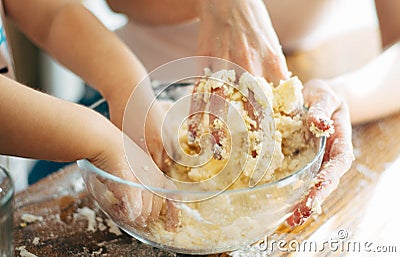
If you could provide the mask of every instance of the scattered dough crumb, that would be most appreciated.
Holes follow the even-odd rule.
[[[118,236],[122,234],[117,225],[110,219],[106,219],[105,221],[109,228],[109,232]]]
[[[322,213],[322,209],[321,202],[317,197],[316,199],[314,199],[312,206],[312,210],[319,215]]]
[[[98,229],[101,231],[105,231],[107,228],[106,224],[105,226],[101,221],[98,225]]]
[[[99,256],[101,253],[102,255],[103,249],[104,248],[101,248],[97,251],[93,251],[91,256]]]
[[[37,255],[33,254],[26,250],[26,246],[21,246],[17,248],[16,249],[20,251],[20,256],[23,257],[37,257]]]
[[[38,237],[34,237],[33,241],[32,239],[32,244],[36,246],[37,245],[39,244],[40,238]]]
[[[92,232],[96,232],[96,216],[95,211],[87,207],[84,207],[77,210],[77,214],[74,214],[74,219],[76,219],[76,215],[80,215],[84,216],[88,220],[88,224],[86,230]]]
[[[321,137],[324,136],[328,137],[335,132],[334,129],[333,125],[333,121],[331,120],[330,119],[328,126],[329,124],[329,129],[324,131],[320,129],[312,122],[310,127],[310,131],[317,137]]]
[[[32,214],[24,213],[21,216],[21,218],[24,222],[29,223],[33,223],[39,221],[43,221],[43,217],[41,216],[37,216]],[[21,225],[22,227],[22,224]]]

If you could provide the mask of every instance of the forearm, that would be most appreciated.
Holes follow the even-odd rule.
[[[107,2],[113,11],[126,14],[133,21],[149,25],[170,25],[188,22],[197,18],[197,4],[204,0],[150,0],[152,1],[144,0],[107,0]]]
[[[351,116],[352,123],[358,123],[376,119],[400,110],[400,89],[399,85],[400,77],[400,41],[384,52],[365,66],[358,70],[341,76],[328,81],[328,82],[338,94],[344,97],[348,104]]]
[[[400,1],[396,0],[375,0],[375,4],[378,18],[379,22],[380,34],[381,32],[382,46],[385,48],[391,45],[400,40],[400,18],[399,14],[400,6]]]
[[[48,52],[61,63],[83,78],[86,82],[99,90],[107,100],[111,100],[117,95],[122,107],[127,100],[134,86],[146,75],[145,69],[130,50],[112,32],[107,30],[85,7],[74,1],[65,0],[61,1],[43,0],[32,1],[14,0],[5,0],[6,12],[15,22],[31,39]],[[119,114],[117,125],[119,126],[122,119],[122,113]]]
[[[265,8],[262,0],[150,0],[107,0],[107,2],[113,11],[126,14],[131,19],[137,22],[149,25],[172,25],[191,21],[197,18],[205,17],[210,14],[220,16],[222,19],[227,17],[230,12],[232,12],[233,8],[245,8],[250,4],[257,4],[260,8]]]
[[[234,15],[239,11],[245,14],[250,14],[257,15],[260,11],[264,16],[266,13],[267,17],[262,17],[269,20],[269,14],[264,12],[266,8],[263,0],[199,0],[197,3],[197,12],[199,16],[204,15],[213,15],[211,16],[219,17],[224,20],[228,19]],[[254,18],[258,18],[256,17],[245,17],[249,19]]]
[[[93,159],[108,147],[112,147],[108,142],[112,141],[111,137],[120,135],[117,128],[100,115],[82,106],[58,99],[31,89],[0,75],[0,153],[4,154],[38,159],[42,159],[60,161],[72,161],[84,158]]]

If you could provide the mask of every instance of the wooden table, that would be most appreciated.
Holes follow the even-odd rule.
[[[323,213],[319,216],[313,218],[303,225],[292,230],[282,226],[270,239],[275,240],[297,240],[301,242],[307,239],[317,242],[322,242],[337,234],[337,230],[344,229],[350,234],[348,240],[361,240],[360,233],[366,233],[369,237],[363,239],[382,245],[397,245],[397,251],[400,251],[399,237],[393,237],[395,231],[400,231],[400,226],[396,204],[392,206],[395,196],[400,195],[400,187],[396,185],[400,178],[400,114],[378,121],[354,128],[353,139],[357,159],[350,170],[342,179],[340,186],[327,200],[323,206]],[[28,251],[40,256],[184,256],[182,255],[166,253],[138,242],[125,234],[117,235],[111,232],[106,220],[106,216],[101,212],[88,195],[75,165],[56,173],[16,195],[15,202],[15,247],[25,246]],[[78,210],[85,207],[92,209],[97,217],[95,232],[87,231],[88,225],[88,220],[85,215],[80,215]],[[25,213],[41,216],[44,220],[25,225],[20,216]],[[370,208],[380,208],[377,216],[369,216]],[[389,193],[381,198],[375,198],[381,191],[389,188]],[[39,243],[35,245],[33,241],[35,237],[39,237]],[[330,256],[337,253],[327,251],[326,255]],[[393,234],[388,234],[384,229],[390,229]]]
[[[324,242],[330,239],[334,240],[341,236],[345,238],[341,242],[369,244],[370,249],[376,246],[396,246],[397,253],[388,256],[398,256],[400,249],[400,240],[397,234],[400,229],[400,223],[398,218],[397,197],[400,193],[400,133],[400,114],[396,114],[384,119],[355,127],[353,131],[353,141],[356,159],[350,171],[345,174],[338,189],[324,202],[322,214],[311,218],[305,225],[291,229],[283,226],[267,239],[276,241],[281,240],[288,242],[315,242],[320,251]],[[177,254],[164,252],[141,243],[125,234],[118,232],[89,197],[75,166],[71,166],[45,179],[15,196],[15,247],[25,246],[26,250],[39,256],[185,256]],[[329,61],[329,56],[321,55],[322,51],[318,49],[307,53],[295,53],[289,59],[289,64],[294,72],[305,80],[313,76],[328,77],[343,71],[343,65],[336,64],[337,69],[327,69],[323,64]],[[336,256],[353,255],[352,249],[331,249],[325,244],[324,251],[307,253],[303,256]],[[25,212],[43,217],[43,221],[25,224],[21,217]],[[361,52],[361,48],[353,42],[355,54],[363,57],[362,62],[374,55],[377,51]],[[334,55],[338,53],[332,50],[336,44],[328,44],[320,46]],[[359,66],[360,63],[350,62],[346,58],[346,70]],[[380,254],[361,250],[361,256],[383,256]],[[377,43],[368,37],[373,49],[377,49]],[[290,255],[277,249],[273,255]],[[301,255],[305,253],[289,253],[294,256]],[[267,252],[261,251],[259,256],[265,256]],[[89,225],[89,220],[95,221]]]

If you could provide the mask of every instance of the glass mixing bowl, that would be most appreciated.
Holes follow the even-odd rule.
[[[191,254],[210,254],[236,250],[247,245],[252,244],[270,234],[291,214],[296,205],[306,193],[314,180],[321,164],[325,148],[326,138],[314,138],[317,147],[315,157],[303,167],[288,176],[276,181],[251,188],[228,190],[221,192],[210,191],[204,192],[185,190],[168,190],[161,188],[151,188],[152,193],[158,195],[182,195],[189,199],[208,199],[203,201],[189,202],[176,202],[175,206],[181,210],[180,219],[182,225],[173,232],[163,228],[165,220],[162,216],[145,227],[129,223],[120,218],[120,213],[114,208],[110,208],[115,204],[115,200],[108,188],[122,188],[127,186],[133,189],[150,190],[146,186],[119,178],[96,167],[86,160],[78,160],[78,165],[88,190],[103,211],[125,232],[143,242],[168,251]],[[107,105],[106,101],[102,101],[93,109],[100,110],[103,114],[107,114]]]
[[[119,178],[99,169],[86,160],[77,161],[88,190],[104,212],[125,232],[141,241],[156,247],[175,252],[193,254],[208,254],[232,251],[256,242],[272,232],[289,217],[297,204],[308,191],[320,168],[325,149],[326,137],[309,139],[314,141],[313,155],[305,165],[287,176],[269,183],[238,189],[214,191],[198,190],[199,188],[189,186],[170,189],[152,187]],[[167,100],[173,102],[176,110],[187,116],[189,110],[190,98],[193,85],[199,80],[199,67],[221,67],[234,71],[237,75],[244,74],[244,70],[236,64],[218,58],[197,56],[177,60],[164,65],[151,72],[147,78],[137,85],[135,91],[131,96],[131,103],[139,103],[141,107],[148,107],[143,92],[149,89],[150,80],[157,100]],[[169,200],[167,205],[172,203],[180,212],[177,227],[168,229],[168,219],[162,210],[158,218],[149,222],[144,226],[130,221],[125,216],[121,216],[120,209],[115,208],[119,201],[108,188],[131,191],[147,190],[156,196],[173,196],[174,201]],[[130,108],[128,103],[124,117],[124,132],[134,140],[142,140],[134,137],[141,133],[129,134],[132,130],[125,128],[126,117],[130,118],[135,125],[130,128],[135,129],[144,125],[148,114],[142,114],[134,108]],[[179,119],[173,120],[179,116],[173,113],[169,127],[178,127]],[[105,101],[92,107],[104,113]],[[255,95],[262,98],[263,89]],[[266,112],[265,118],[274,117]],[[172,134],[178,135],[179,130],[175,130]],[[232,173],[236,173],[236,166],[234,166]],[[236,122],[232,128],[238,127]],[[143,86],[144,91],[139,90]]]

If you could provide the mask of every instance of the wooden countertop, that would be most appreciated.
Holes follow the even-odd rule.
[[[297,240],[301,242],[305,240],[312,240],[322,242],[337,234],[337,230],[344,229],[349,233],[349,240],[359,240],[360,236],[370,235],[366,239],[376,244],[387,245],[397,245],[400,252],[399,238],[393,236],[393,231],[400,231],[400,225],[397,221],[397,207],[391,205],[393,201],[391,198],[400,193],[400,188],[391,182],[400,180],[400,113],[375,122],[354,128],[353,139],[357,158],[350,171],[345,174],[338,189],[331,195],[323,205],[323,213],[319,216],[313,218],[303,225],[292,230],[282,226],[270,239],[275,240]],[[108,224],[106,216],[101,212],[88,195],[75,164],[48,177],[15,196],[15,247],[25,246],[28,251],[40,256],[185,256],[167,253],[145,245],[125,234],[117,235]],[[97,219],[94,233],[88,230],[88,220],[85,215],[79,214],[79,210],[87,207],[93,210]],[[25,225],[20,216],[25,213],[41,216],[44,220]],[[378,197],[380,191],[384,191],[388,194]],[[39,238],[38,245],[33,243],[35,237]],[[386,230],[391,228],[392,234],[387,234]],[[371,213],[378,210],[378,215]]]
[[[400,229],[396,196],[400,195],[400,187],[397,182],[400,181],[400,113],[371,123],[353,127],[353,142],[356,159],[350,171],[345,174],[337,190],[324,202],[322,214],[311,218],[306,224],[292,229],[282,226],[267,239],[278,241],[315,242],[319,247],[317,252],[306,253],[305,256],[353,256],[351,249],[329,249],[328,244],[324,245],[324,251],[320,251],[325,241],[340,239],[339,242],[368,244],[370,250],[384,249],[376,246],[396,246],[396,251],[400,253],[400,240],[397,234]],[[185,256],[172,253],[167,253],[141,243],[127,235],[119,232],[88,196],[76,167],[73,165],[50,176],[15,196],[15,248],[25,246],[26,250],[39,256]],[[377,53],[377,42],[368,37],[371,51],[360,50],[358,43],[365,42],[361,40],[365,35],[363,31],[360,41],[352,41],[353,50],[361,57],[359,62],[348,63],[349,58],[338,58],[337,69],[324,68],[330,59],[329,53],[336,56],[335,44],[330,43],[308,53],[295,53],[288,59],[289,65],[293,71],[305,80],[313,76],[327,77],[357,67]],[[21,217],[25,212],[43,217],[43,220],[26,225]],[[360,256],[383,256],[373,252],[368,252],[362,247]],[[328,55],[322,55],[321,48],[329,49]],[[278,250],[273,255],[289,255]],[[290,253],[295,257],[305,253]],[[346,65],[340,65],[340,61],[347,60]],[[258,256],[265,256],[266,252],[261,251]],[[21,253],[16,249],[16,255]],[[89,224],[90,219],[95,222]],[[393,252],[390,256],[397,256]]]

